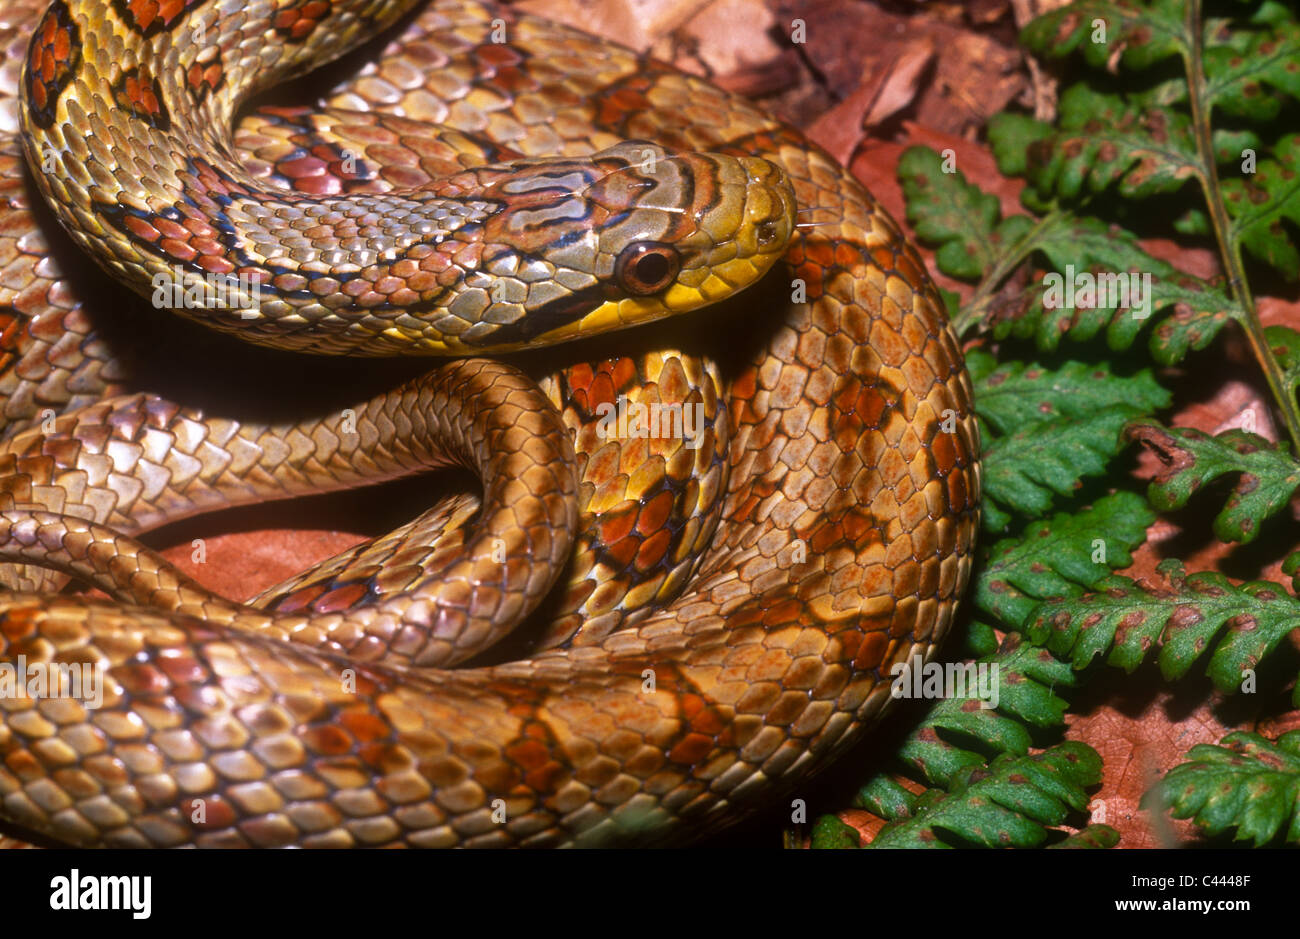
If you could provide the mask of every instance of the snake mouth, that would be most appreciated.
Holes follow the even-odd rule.
[[[765,159],[752,157],[718,158],[729,161],[728,168],[733,174],[736,203],[718,211],[724,221],[713,227],[707,220],[701,222],[701,229],[712,228],[713,244],[703,250],[698,274],[693,278],[687,274],[681,279],[702,294],[694,306],[715,302],[758,281],[785,252],[796,228],[796,199],[789,177],[779,165]],[[717,229],[723,226],[727,229],[724,237]]]
[[[784,252],[795,230],[796,200],[790,180],[782,168],[768,160],[754,157],[746,157],[738,160],[748,175],[744,212],[747,225],[742,228],[741,237],[745,240],[746,232],[752,232],[752,250],[755,255],[769,257],[773,260]]]

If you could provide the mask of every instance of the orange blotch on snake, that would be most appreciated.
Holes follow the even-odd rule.
[[[877,631],[869,631],[861,635],[861,640],[858,644],[852,662],[854,668],[864,670],[877,668],[883,661],[890,642],[890,638],[887,631],[883,628]],[[846,636],[846,646],[848,637]]]
[[[474,56],[480,63],[493,66],[518,65],[524,61],[523,55],[516,49],[502,43],[491,43],[477,46],[474,50]]]
[[[675,745],[668,754],[669,760],[676,763],[690,765],[703,761],[713,750],[715,745],[712,737],[693,733],[688,735]]]
[[[569,770],[562,764],[550,758],[550,749],[540,742],[529,741],[516,745],[512,745],[505,750],[507,757],[524,769],[523,784],[536,793],[547,793],[555,791],[560,783],[568,778]]]
[[[317,597],[325,591],[326,586],[318,584],[303,588],[290,594],[274,606],[278,612],[297,612],[307,607]]]
[[[936,434],[931,444],[930,451],[935,463],[936,468],[940,475],[947,475],[957,466],[957,448],[954,433],[941,432]]]
[[[75,77],[81,64],[81,45],[78,31],[67,6],[62,0],[57,0],[46,12],[34,32],[29,50],[30,61],[25,80],[31,104],[31,116],[38,127],[47,128],[53,125],[58,97]]]
[[[201,218],[187,217],[182,224],[182,227],[192,235],[201,238],[210,239],[214,237],[218,234],[217,230],[210,225],[207,221]]]
[[[414,275],[419,270],[414,261],[408,258],[403,258],[391,267],[391,272],[393,276],[400,278],[404,280]]]
[[[513,96],[517,95],[524,91],[536,89],[539,83],[526,72],[516,67],[499,68],[490,79],[491,85]]]
[[[336,195],[343,192],[343,182],[334,175],[324,174],[319,176],[311,176],[298,178],[293,181],[293,189],[311,195]]]
[[[316,600],[312,605],[314,610],[321,613],[333,613],[342,612],[352,607],[368,594],[368,586],[364,583],[353,583],[333,590]]]
[[[295,159],[287,160],[277,164],[277,169],[283,174],[293,179],[304,177],[321,175],[327,171],[327,165],[325,161],[313,156],[303,156]]]
[[[406,279],[408,287],[412,290],[422,292],[434,290],[439,286],[438,278],[433,274],[426,271],[422,271]]]
[[[804,609],[803,604],[795,599],[788,599],[777,604],[765,611],[761,619],[762,624],[766,629],[799,622]]]
[[[197,259],[196,264],[203,269],[211,273],[220,274],[231,274],[235,269],[235,265],[223,256],[215,253],[206,253]]]
[[[643,535],[649,535],[662,529],[667,522],[671,514],[673,505],[673,496],[671,492],[662,492],[644,504],[640,511],[636,526],[637,530]]]
[[[638,380],[638,372],[635,360],[630,357],[622,357],[618,359],[602,363],[601,371],[609,375],[616,389],[625,392],[632,389]]]
[[[216,830],[223,829],[235,824],[237,816],[233,807],[219,795],[214,794],[204,797],[201,801],[197,799],[183,801],[182,805],[185,809],[185,817],[197,828],[204,830]],[[204,811],[200,812],[195,811],[201,806]],[[195,817],[202,820],[194,821]]]
[[[353,744],[352,738],[339,727],[334,725],[320,725],[304,729],[298,735],[306,747],[316,754],[324,756],[338,756],[349,752]]]
[[[516,788],[523,780],[523,774],[520,769],[509,762],[496,760],[486,764],[480,763],[475,766],[475,782],[486,791],[495,792],[507,792]]]
[[[359,742],[371,742],[385,738],[390,735],[390,729],[387,723],[371,714],[359,711],[347,711],[340,715],[339,721],[348,732]]]
[[[189,233],[183,226],[169,219],[156,216],[152,218],[152,225],[163,237],[182,240],[187,238]]]
[[[19,317],[0,314],[0,349],[11,351],[17,348],[16,340],[22,333],[22,322]]]
[[[629,537],[606,545],[606,552],[616,566],[625,567],[637,556],[637,551],[640,546],[640,542],[634,538]]]
[[[591,457],[586,473],[586,478],[595,481],[611,481],[622,472],[619,447],[601,445]],[[627,528],[617,536],[622,537],[629,533],[636,518],[636,502],[624,501],[600,513],[602,518],[612,518],[617,514],[626,511],[631,513]],[[608,537],[609,542],[616,539]]]
[[[855,506],[844,515],[841,522],[842,529],[849,543],[855,546],[860,546],[866,536],[875,530],[874,520],[862,506]]]
[[[797,273],[809,285],[816,283],[820,284],[827,271],[833,264],[835,260],[835,246],[829,242],[819,240],[803,242],[803,252],[806,259],[805,263],[799,266]]]
[[[642,572],[648,571],[659,565],[666,555],[671,542],[672,534],[668,531],[662,530],[644,541],[636,555],[635,564],[636,569]]]
[[[457,760],[449,759],[438,759],[440,760],[422,762],[418,764],[417,768],[421,775],[436,787],[448,787],[456,785],[463,781],[468,775],[466,765]]]
[[[756,393],[757,372],[751,367],[733,381],[731,389],[731,397],[733,401],[751,399]]]
[[[601,405],[616,406],[617,393],[613,379],[607,372],[602,371],[594,375],[587,389],[587,398],[586,405],[589,413],[594,414]]]
[[[391,743],[370,743],[359,747],[359,755],[363,762],[374,769],[380,776],[376,781],[376,788],[385,795],[385,776],[406,771],[411,767],[411,761],[408,753],[402,748]]]
[[[462,270],[475,270],[481,266],[483,245],[477,242],[462,244],[454,242],[445,242],[443,246],[449,248],[452,262]]]
[[[587,388],[594,376],[595,372],[591,364],[584,362],[569,367],[565,372],[565,380],[571,388]]]
[[[544,742],[534,739],[524,738],[513,742],[505,748],[504,753],[507,758],[526,771],[536,769],[545,765],[549,759],[549,752]]]
[[[11,608],[0,615],[0,633],[8,640],[12,642],[33,634],[37,625],[43,617],[40,606],[33,606]]]
[[[201,255],[208,256],[216,256],[224,254],[224,247],[213,240],[206,238],[200,238],[193,241],[193,246]]]
[[[862,251],[856,246],[847,242],[840,242],[835,245],[834,257],[836,265],[846,270],[852,270],[863,263]]]
[[[829,522],[819,527],[809,540],[809,546],[813,553],[821,554],[843,539],[843,530],[841,524],[837,522]]]
[[[895,262],[895,269],[898,274],[911,284],[921,283],[924,279],[922,271],[910,256],[905,252],[898,255]]]
[[[947,479],[949,500],[949,507],[955,512],[965,511],[969,506],[969,498],[965,474],[961,473],[951,473]]]
[[[145,241],[157,241],[161,236],[159,230],[144,220],[135,216],[127,215],[124,220],[125,227],[135,236]]]
[[[172,257],[184,261],[191,261],[197,256],[198,252],[189,244],[172,238],[168,238],[160,242],[160,248]]]
[[[115,103],[121,108],[141,119],[155,126],[165,130],[170,128],[170,116],[162,102],[162,96],[158,83],[144,65],[126,71],[112,86],[112,92]]]
[[[726,724],[717,711],[698,695],[690,693],[681,695],[680,701],[683,717],[691,730],[697,733],[715,736],[725,728]]]
[[[873,429],[880,426],[881,419],[887,407],[887,403],[883,396],[874,388],[863,384],[856,379],[844,384],[833,398],[833,404],[842,416],[854,416],[862,423],[855,427],[851,425],[859,423],[842,420],[838,423],[844,425],[846,430],[855,438],[860,435],[862,426]]]
[[[308,2],[288,7],[278,12],[273,21],[273,28],[284,38],[291,41],[300,41],[306,38],[319,24],[321,20],[330,9],[330,4],[324,0],[308,0]]]
[[[205,681],[209,674],[208,670],[199,663],[191,656],[183,654],[172,655],[160,654],[157,658],[157,665],[173,684],[192,684]]]
[[[223,69],[219,62],[205,66],[195,62],[185,73],[187,83],[197,99],[200,100],[220,86],[224,78]]]
[[[650,103],[641,91],[631,88],[621,88],[607,94],[599,100],[600,105],[599,120],[607,125],[616,126],[621,123],[624,118],[646,110],[650,107]]]
[[[173,25],[179,15],[200,0],[124,0],[114,0],[114,5],[127,24],[134,27],[145,36],[149,36]]]
[[[599,515],[600,539],[607,544],[617,542],[630,535],[637,521],[636,503],[629,501]]]

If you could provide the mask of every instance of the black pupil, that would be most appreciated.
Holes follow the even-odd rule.
[[[662,254],[657,252],[646,254],[637,259],[634,264],[635,277],[642,283],[649,285],[656,284],[667,277],[670,272],[669,262]]]

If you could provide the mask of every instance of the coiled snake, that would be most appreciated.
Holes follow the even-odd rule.
[[[0,303],[5,304],[0,545],[9,590],[0,595],[0,664],[98,666],[105,680],[99,708],[78,697],[0,694],[0,818],[51,839],[81,845],[589,845],[682,839],[731,823],[825,765],[886,708],[891,665],[938,647],[968,578],[979,496],[978,439],[962,357],[917,255],[863,187],[797,132],[705,82],[576,31],[477,2],[438,2],[408,15],[413,0],[59,0],[51,6],[5,0],[0,32],[10,53],[0,88],[7,139],[0,151]],[[38,190],[74,241],[119,280],[158,304],[254,343],[317,353],[457,355],[429,374],[352,406],[287,422],[240,420],[140,390],[49,245],[63,237],[36,208]],[[476,468],[484,493],[452,495],[411,523],[241,605],[210,594],[133,540],[140,532],[199,511],[406,476],[449,464]],[[389,47],[312,109],[266,107],[230,124],[249,95],[392,27]],[[483,652],[522,622],[521,658],[487,665]],[[474,356],[577,340],[511,364]],[[57,592],[70,574],[101,587],[113,600]],[[679,313],[674,334],[620,328]]]

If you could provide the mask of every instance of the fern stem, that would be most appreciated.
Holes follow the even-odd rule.
[[[959,339],[970,328],[977,325],[987,311],[987,306],[995,292],[1004,280],[1022,264],[1034,251],[1044,232],[1065,218],[1067,213],[1058,208],[1039,219],[1031,230],[1018,240],[1013,249],[1001,257],[995,265],[980,282],[968,303],[964,304],[952,320],[952,326]]]
[[[1263,372],[1270,391],[1281,413],[1290,440],[1292,455],[1300,455],[1300,407],[1294,394],[1289,391],[1282,371],[1271,351],[1249,287],[1239,244],[1230,237],[1231,223],[1221,194],[1209,115],[1205,108],[1203,58],[1202,0],[1188,0],[1186,11],[1186,28],[1192,45],[1183,52],[1184,65],[1188,75],[1190,108],[1198,153],[1201,164],[1200,180],[1211,217],[1224,268],[1229,280],[1228,289],[1243,313],[1239,323]]]

